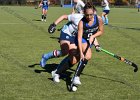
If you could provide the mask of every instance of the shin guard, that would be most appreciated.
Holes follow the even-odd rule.
[[[76,72],[77,70],[77,75],[75,76],[80,76],[80,75],[85,67],[85,66],[88,62],[87,58],[86,60],[85,58],[84,61],[80,61],[77,67]]]

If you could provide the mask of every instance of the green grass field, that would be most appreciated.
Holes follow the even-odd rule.
[[[59,36],[60,31],[57,31],[52,35],[47,32],[48,26],[58,17],[63,14],[69,14],[71,11],[70,7],[66,9],[58,7],[50,7],[48,14],[46,23],[40,21],[41,9],[34,9],[34,7],[27,7],[5,6],[1,6],[0,9],[0,100],[140,100],[140,72],[134,73],[132,67],[102,52],[96,52],[93,47],[93,54],[92,58],[89,62],[82,74],[81,79],[82,85],[77,88],[79,89],[75,92],[69,92],[67,88],[67,83],[66,78],[62,79],[60,83],[56,84],[51,80],[51,76],[50,72],[54,69],[54,63],[57,64],[64,58],[60,58],[52,59],[47,62],[47,69],[42,69],[38,64],[40,60],[43,53],[46,53],[55,49],[60,49],[59,44],[57,39]],[[140,65],[140,15],[135,8],[111,8],[111,11],[109,15],[109,25],[104,27],[104,34],[98,39],[101,46],[111,52],[119,55],[133,61],[138,65]],[[76,66],[74,66],[72,70],[68,70],[68,73],[71,73],[71,78],[74,73]],[[57,29],[61,28],[67,21],[63,21],[62,23],[57,26]],[[97,8],[99,16],[101,14],[101,8]]]

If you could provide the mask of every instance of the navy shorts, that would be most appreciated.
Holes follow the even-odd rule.
[[[48,6],[43,6],[42,9],[47,10],[48,10]]]
[[[110,10],[103,10],[104,13],[109,14]]]
[[[82,38],[82,43],[87,43],[88,41],[86,39]],[[76,46],[78,46],[78,42],[77,37],[75,41]],[[93,45],[92,43],[90,46],[90,49]]]
[[[140,4],[138,4],[138,8],[140,8]]]
[[[66,40],[70,42],[70,44],[76,44],[74,45],[78,46],[78,41],[77,36],[75,37],[76,36],[71,36],[67,34],[62,31],[61,30],[60,38],[60,42],[62,40]],[[87,40],[83,38],[82,39],[82,43],[87,43]],[[91,48],[93,45],[90,45]]]
[[[66,40],[70,42],[71,44],[76,43],[76,37],[75,36],[71,36],[66,33],[65,34],[62,30],[60,36],[60,42],[62,40]]]

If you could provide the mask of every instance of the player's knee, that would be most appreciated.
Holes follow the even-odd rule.
[[[78,62],[76,61],[78,60],[74,59],[69,62],[73,65],[74,65]]]
[[[62,50],[62,56],[64,56],[68,54],[70,52],[67,50]]]
[[[89,55],[85,57],[87,60],[90,60],[92,56],[90,55]]]

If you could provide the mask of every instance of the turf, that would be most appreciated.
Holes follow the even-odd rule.
[[[135,74],[132,67],[102,52],[96,52],[94,48],[92,58],[89,62],[82,74],[81,79],[82,85],[78,87],[78,91],[74,92],[69,92],[67,88],[67,83],[68,83],[66,75],[72,77],[76,66],[66,72],[68,73],[62,78],[60,83],[56,84],[52,81],[50,73],[63,58],[52,59],[47,62],[46,69],[47,70],[43,69],[38,65],[40,60],[43,53],[46,53],[55,49],[60,49],[58,41],[59,34],[60,32],[56,30],[55,34],[49,34],[47,31],[48,26],[58,17],[63,14],[68,14],[71,12],[71,8],[50,7],[48,12],[47,21],[46,23],[40,21],[41,9],[34,9],[34,7],[2,6],[0,8],[0,48],[1,46],[0,53],[0,100],[56,100],[54,99],[61,100],[140,100],[140,75],[139,71]],[[140,65],[140,17],[140,13],[138,13],[136,8],[111,8],[111,11],[109,15],[109,25],[104,26],[104,34],[98,38],[101,46],[111,52],[126,58],[134,62],[138,65]],[[57,29],[61,28],[67,21],[63,21],[62,23],[57,26]],[[101,8],[97,8],[99,16],[101,14]]]

